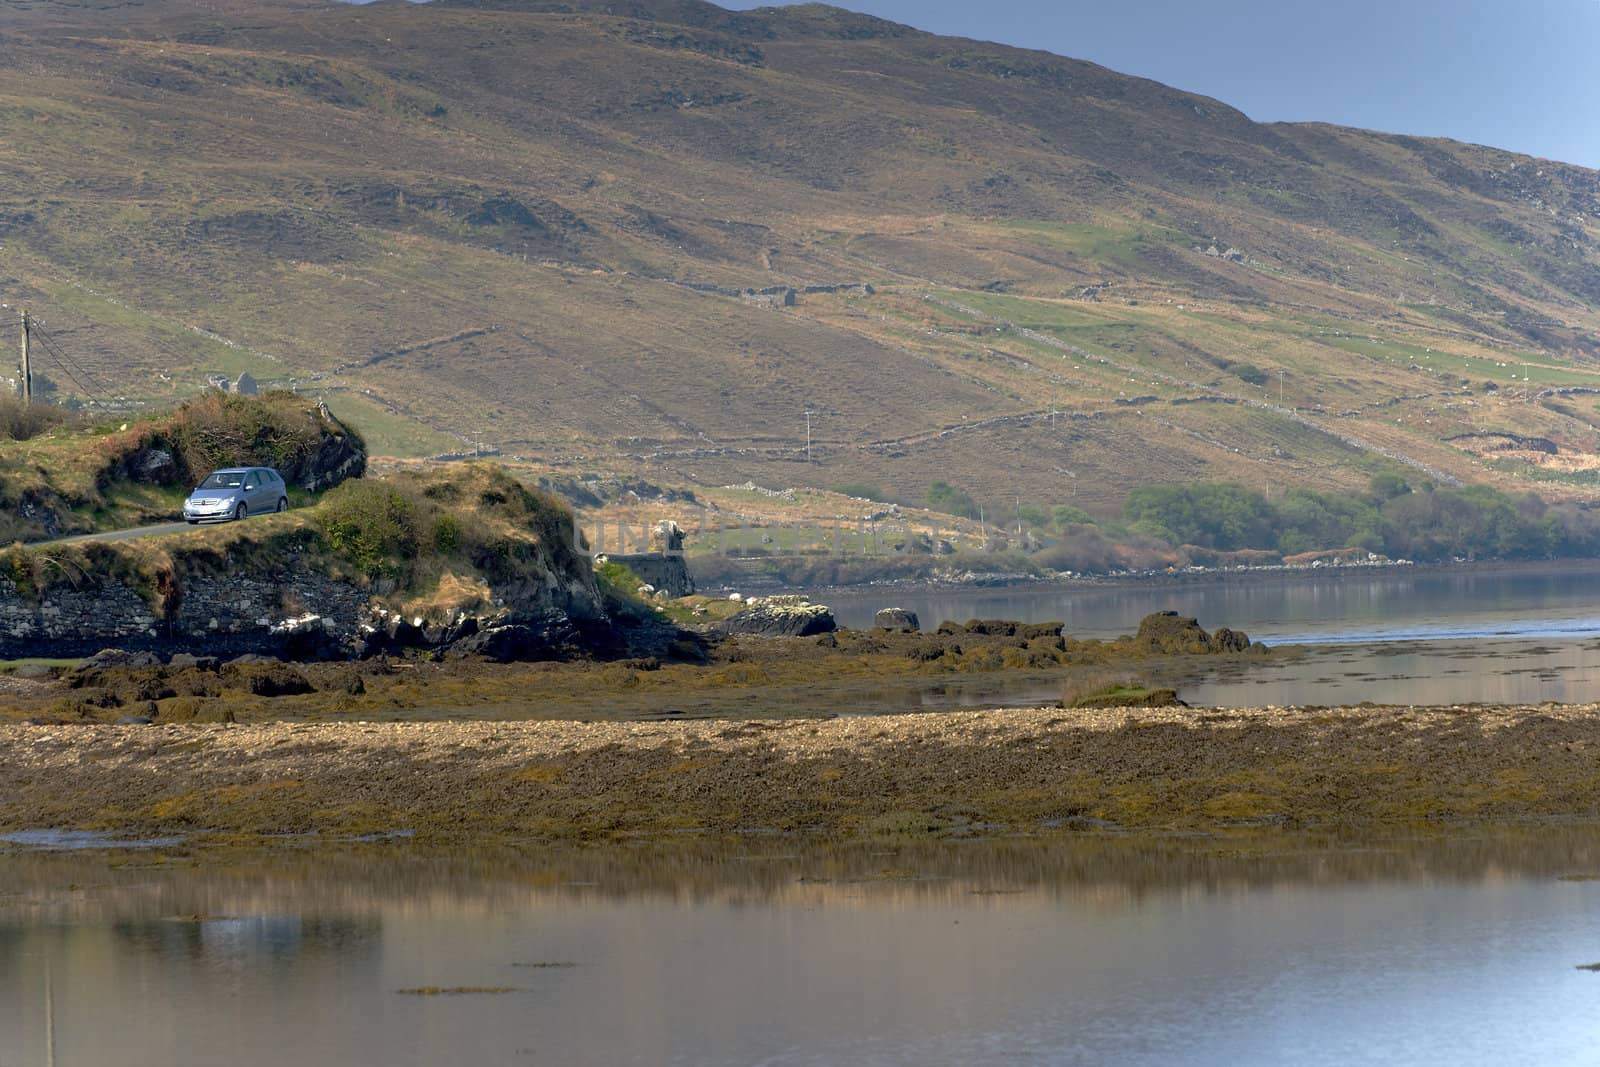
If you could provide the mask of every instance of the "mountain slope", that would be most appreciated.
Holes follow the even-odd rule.
[[[736,13],[689,0],[379,3],[34,0],[0,14],[11,47],[0,53],[0,299],[31,304],[86,380],[61,387],[152,402],[197,389],[209,371],[287,381],[342,399],[378,448],[422,454],[481,443],[581,470],[640,470],[702,483],[875,484],[910,499],[941,479],[991,500],[1115,507],[1134,484],[1185,478],[1232,478],[1256,486],[1355,487],[1386,468],[1588,497],[1600,462],[1600,353],[1594,342],[1600,296],[1600,174],[1485,148],[1314,125],[1260,125],[1221,103],[1071,59],[932,35],[820,5]]]

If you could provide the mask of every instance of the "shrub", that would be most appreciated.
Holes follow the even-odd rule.
[[[0,437],[18,441],[28,440],[54,427],[69,422],[70,414],[66,410],[55,405],[36,401],[29,405],[13,395],[0,395]]]
[[[435,517],[433,528],[433,549],[438,555],[449,556],[455,554],[461,546],[462,530],[460,520],[455,515],[446,513]]]
[[[943,481],[935,481],[930,485],[926,495],[927,505],[933,510],[962,517],[976,518],[980,515],[977,503],[970,494]]]
[[[398,576],[418,554],[419,502],[393,482],[354,480],[346,482],[326,495],[319,510],[320,522],[331,546],[369,577]]]
[[[1260,386],[1266,383],[1268,379],[1266,372],[1251,364],[1241,363],[1230,366],[1229,370],[1242,380],[1248,384]]]
[[[1093,519],[1087,512],[1078,507],[1070,505],[1058,505],[1052,509],[1051,516],[1053,524],[1057,529],[1064,529],[1070,526],[1083,525],[1093,525]]]
[[[882,490],[874,486],[860,483],[851,483],[835,486],[833,491],[842,495],[884,503],[891,502],[890,497]]]

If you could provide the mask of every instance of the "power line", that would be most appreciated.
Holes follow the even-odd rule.
[[[110,393],[103,385],[86,367],[67,356],[56,342],[54,334],[34,320],[34,325],[39,331],[42,338],[58,360],[64,364],[69,364],[91,381],[99,392]]]
[[[109,390],[85,367],[69,357],[55,341],[53,336],[35,320],[31,324],[58,365],[81,391],[90,399],[104,402],[109,399]],[[86,384],[78,375],[80,373],[92,383],[92,387]]]
[[[69,360],[65,359],[59,349],[47,340],[41,331],[38,335],[45,348],[50,351],[58,366],[84,394],[92,399],[96,398],[95,391],[86,386],[73,370],[73,366]]]

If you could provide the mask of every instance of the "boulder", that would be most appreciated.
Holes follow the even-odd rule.
[[[87,659],[78,669],[83,670],[114,668],[136,668],[162,665],[160,657],[153,652],[145,651],[130,652],[118,649],[103,649]]]
[[[134,481],[146,484],[163,485],[178,481],[180,474],[178,465],[172,452],[164,448],[150,447],[139,451],[129,458],[127,465],[128,473]]]
[[[324,403],[319,403],[315,410],[318,423],[318,443],[306,454],[278,468],[286,481],[311,491],[321,491],[332,487],[350,478],[361,477],[366,471],[367,453],[359,438],[349,432]]]
[[[1058,638],[1063,637],[1064,623],[1057,621],[1048,621],[1050,622],[1026,624],[1019,626],[1017,633],[1018,636],[1032,640],[1042,638]]]
[[[920,631],[920,622],[916,613],[897,607],[890,607],[877,611],[874,618],[874,628],[897,633],[915,633]]]
[[[520,662],[571,659],[582,644],[582,636],[566,615],[553,614],[545,617],[514,621],[486,628],[458,639],[445,650],[446,655],[457,658],[476,657],[498,662]]]
[[[1252,647],[1249,638],[1244,633],[1223,628],[1214,636],[1206,632],[1193,617],[1181,617],[1174,611],[1163,611],[1144,617],[1132,642],[1137,649],[1150,653],[1174,655],[1233,653],[1246,651]]]
[[[1218,652],[1225,653],[1237,653],[1249,651],[1252,646],[1252,642],[1245,633],[1222,627],[1213,633],[1213,641]]]
[[[315,691],[315,687],[297,670],[280,662],[264,662],[231,666],[227,672],[230,682],[257,696],[274,697],[310,693]]]
[[[800,597],[772,597],[725,620],[719,627],[722,633],[782,637],[812,636],[836,631],[837,623],[830,609],[823,605],[812,604]]]
[[[219,659],[214,656],[195,655],[187,653],[176,653],[169,659],[169,666],[180,669],[189,668],[199,671],[216,671],[219,667]]]

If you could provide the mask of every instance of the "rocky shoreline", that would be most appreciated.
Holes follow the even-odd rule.
[[[114,830],[121,835],[189,834],[198,840],[284,834],[355,835],[407,831],[436,844],[490,838],[538,841],[676,840],[688,835],[806,835],[836,840],[1212,830],[1243,826],[1374,826],[1453,821],[1600,816],[1600,704],[1493,707],[1019,710],[864,717],[627,723],[555,721],[204,725],[123,728],[101,725],[0,726],[0,830],[59,828]]]

